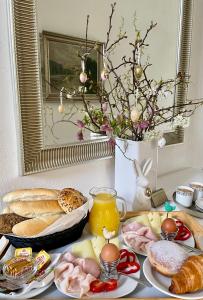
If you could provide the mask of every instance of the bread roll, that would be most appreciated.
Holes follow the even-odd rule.
[[[180,269],[182,265],[187,258],[188,257],[188,253],[180,246],[173,242],[165,240],[161,240],[156,242],[155,242],[150,245],[147,252],[150,263],[155,270],[163,275],[170,277],[179,272]]]
[[[14,234],[19,236],[30,237],[38,234],[44,230],[46,228],[57,220],[60,216],[61,215],[51,215],[53,216],[42,217],[30,219],[19,223],[14,226],[13,225],[12,231]]]
[[[23,202],[25,201],[19,201],[10,203],[9,208],[10,211],[15,213],[20,216],[32,218],[37,217],[62,213],[64,213],[64,212],[59,205],[57,200],[42,200],[40,201],[29,201]]]
[[[12,231],[13,226],[18,223],[28,219],[28,218],[17,215],[13,213],[7,213],[9,214],[4,214],[0,215],[0,234],[4,234],[11,233]]]
[[[2,198],[3,202],[22,201],[42,200],[56,200],[59,192],[59,190],[42,188],[34,188],[32,189],[21,189],[8,193]]]
[[[72,188],[65,188],[59,193],[58,198],[58,202],[61,207],[66,213],[70,213],[73,210],[81,206],[85,203],[85,197],[78,191]]]

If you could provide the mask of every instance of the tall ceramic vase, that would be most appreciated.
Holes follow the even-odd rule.
[[[157,141],[136,141],[124,140],[117,138],[116,143],[117,145],[115,149],[115,188],[119,196],[125,198],[127,202],[127,206],[128,210],[136,209],[137,210],[149,209],[149,205],[139,205],[139,197],[140,197],[138,189],[139,187],[138,179],[139,173],[136,171],[135,164],[131,161],[136,159],[137,163],[142,168],[147,160],[150,159],[152,160],[152,164],[151,168],[149,172],[146,176],[149,182],[149,186],[151,190],[156,190],[157,174]],[[136,195],[138,195],[138,200],[137,200]],[[138,201],[136,204],[135,201]],[[150,205],[151,208],[151,202]]]

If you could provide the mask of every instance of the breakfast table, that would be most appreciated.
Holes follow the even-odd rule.
[[[203,170],[188,169],[177,172],[179,174],[170,174],[163,176],[159,178],[159,186],[164,188],[170,201],[172,199],[172,195],[177,185],[182,184],[187,184],[193,180],[197,180],[203,182]],[[151,299],[169,299],[169,296],[160,291],[154,287],[150,287],[144,286],[140,284],[135,284],[135,288],[130,294],[126,294],[125,299],[131,299],[135,298],[144,299],[150,298]],[[41,299],[58,300],[70,298],[59,291],[56,287],[54,283],[43,292],[32,299]],[[55,249],[56,250],[49,251],[50,254],[61,253],[65,251],[71,251],[71,244],[70,244],[63,247]],[[146,257],[141,255],[137,254],[138,259],[141,265],[140,279],[147,281],[143,273],[142,267]],[[82,241],[86,239],[90,239],[91,236],[88,230],[88,223],[84,229],[81,238],[76,242]],[[151,210],[158,211],[164,211],[163,205]],[[203,219],[194,218],[196,222],[197,222],[203,226]],[[132,217],[134,213],[130,211],[126,217]],[[176,211],[182,210],[181,209],[178,204],[176,204]],[[203,240],[201,240],[200,245],[203,250]],[[193,231],[195,237],[195,231]]]
[[[171,198],[176,186],[180,184],[186,184],[193,180],[203,181],[203,170],[194,169],[190,168],[186,168],[188,169],[181,170],[177,172],[171,173],[167,175],[161,176],[158,181],[160,187],[164,187],[164,188],[170,200]],[[144,299],[148,298],[153,299],[157,298],[162,299],[169,299],[169,297],[165,294],[153,287],[149,288],[138,284],[134,291],[130,294],[127,295],[125,299],[129,299],[137,298]],[[67,297],[60,293],[56,288],[54,284],[44,292],[33,299],[47,299],[52,300],[50,299],[59,300],[66,299]],[[68,246],[64,246],[66,247],[59,248],[51,252],[56,252],[60,253],[64,251]],[[145,257],[138,254],[139,263],[143,264]],[[83,235],[80,240],[88,237],[88,234],[85,228]],[[162,205],[153,210],[163,211],[163,206]],[[203,219],[199,219],[195,218],[199,223],[203,225]],[[141,274],[140,278],[144,279],[144,275],[141,267]],[[176,210],[180,210],[180,206],[176,205]]]

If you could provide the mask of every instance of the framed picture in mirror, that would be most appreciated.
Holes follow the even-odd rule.
[[[86,100],[97,99],[97,86],[101,72],[102,56],[98,54],[102,52],[103,46],[102,42],[86,40],[81,38],[73,37],[46,31],[43,31],[41,35],[41,58],[42,80],[43,93],[46,100],[57,101],[59,98],[59,93],[62,87],[69,91],[78,91],[81,87],[80,79],[79,79],[81,71],[81,57],[86,53],[90,53],[86,59],[85,69],[88,79],[85,84],[86,94]],[[80,100],[79,96],[75,96],[75,100]],[[97,50],[94,49],[96,45]]]

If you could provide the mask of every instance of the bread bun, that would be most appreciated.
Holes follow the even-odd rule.
[[[155,270],[163,275],[170,277],[179,272],[180,269],[185,260],[187,259],[188,255],[186,251],[178,245],[173,242],[164,240],[160,240],[151,244],[148,249],[148,258],[152,266]]]
[[[85,203],[85,197],[78,191],[72,188],[65,188],[59,193],[58,198],[58,202],[61,208],[67,213],[71,212],[72,210],[76,209],[81,206]]]
[[[7,234],[12,232],[12,229],[14,225],[28,219],[28,218],[17,215],[14,213],[6,213],[8,214],[4,214],[0,215],[0,234]]]
[[[59,190],[42,188],[34,188],[32,189],[21,189],[8,193],[2,198],[3,202],[24,201],[41,200],[56,200],[59,192]]]
[[[19,223],[14,226],[13,225],[12,231],[15,235],[25,237],[30,237],[38,234],[48,227],[50,225],[56,221],[60,216],[61,215],[51,215],[53,216],[42,217],[30,219]]]
[[[62,209],[59,205],[57,200],[43,200],[39,201],[29,201],[23,202],[25,201],[19,201],[13,202],[9,204],[9,211],[15,213],[20,216],[32,218],[34,217],[38,217],[43,216],[64,213]]]

